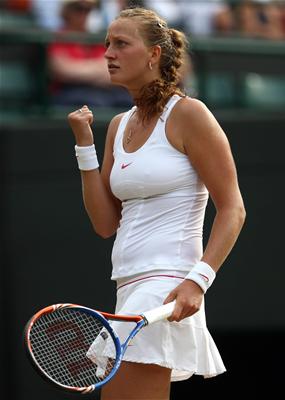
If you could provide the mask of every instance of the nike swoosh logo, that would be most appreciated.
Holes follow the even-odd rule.
[[[198,274],[207,282],[209,282],[209,278],[206,276],[200,273]]]
[[[131,162],[127,164],[122,163],[124,164],[121,165],[121,169],[124,169],[133,163]]]

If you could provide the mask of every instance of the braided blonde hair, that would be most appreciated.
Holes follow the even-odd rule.
[[[161,56],[159,65],[161,78],[153,81],[146,85],[141,89],[139,97],[134,100],[139,109],[142,120],[147,120],[162,113],[166,103],[173,94],[178,94],[185,98],[185,94],[178,86],[181,79],[179,69],[182,65],[185,57],[187,46],[187,40],[185,34],[175,29],[168,28],[167,23],[152,10],[136,7],[122,10],[117,18],[135,18],[138,23],[138,29],[146,45],[150,47],[157,45],[161,46]]]

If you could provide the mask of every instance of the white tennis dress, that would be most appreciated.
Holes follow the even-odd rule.
[[[193,266],[201,259],[203,251],[202,237],[205,212],[208,199],[208,191],[192,166],[187,156],[174,148],[168,141],[165,130],[166,121],[172,109],[181,98],[177,95],[173,95],[168,102],[152,133],[144,145],[134,152],[128,153],[123,148],[123,136],[127,123],[135,108],[124,114],[119,125],[114,144],[114,163],[110,178],[111,189],[115,196],[122,201],[122,216],[112,251],[112,279],[117,281],[117,301],[116,312],[124,314],[137,314],[161,305],[171,290],[181,283]],[[207,328],[203,303],[200,311],[178,323],[165,321],[157,322],[143,329],[133,340],[125,354],[124,360],[143,363],[153,363],[172,369],[172,380],[181,380],[189,378],[194,373],[210,377],[224,372],[225,368],[215,344]],[[114,327],[122,340],[130,330],[128,324],[114,322]]]

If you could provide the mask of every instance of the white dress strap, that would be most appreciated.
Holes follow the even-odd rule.
[[[161,119],[165,122],[167,119],[169,115],[173,108],[176,104],[182,97],[176,94],[170,98],[165,106],[164,110],[161,116]]]

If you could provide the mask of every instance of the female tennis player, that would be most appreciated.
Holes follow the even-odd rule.
[[[112,83],[128,89],[134,100],[135,106],[127,112],[115,116],[110,122],[107,134],[102,168],[99,168],[91,126],[93,119],[92,111],[85,105],[67,116],[76,141],[75,150],[81,175],[84,204],[96,232],[105,239],[116,234],[112,255],[112,279],[117,282],[117,303],[115,312],[121,314],[137,314],[176,299],[176,306],[170,318],[150,325],[135,337],[125,354],[121,368],[114,378],[102,389],[102,400],[123,399],[169,400],[170,381],[187,379],[195,373],[210,378],[224,372],[225,367],[217,348],[207,328],[204,307],[204,295],[213,282],[218,271],[237,240],[245,219],[245,209],[239,188],[236,169],[228,140],[220,125],[206,106],[199,100],[187,97],[178,87],[179,73],[186,49],[186,39],[183,33],[168,27],[165,21],[152,11],[140,8],[124,9],[109,27],[106,38],[106,58]],[[216,212],[209,238],[203,250],[202,237],[205,211],[209,194],[214,202]],[[114,322],[116,331],[123,337],[128,329]]]

